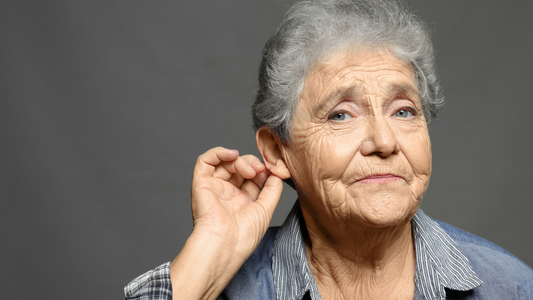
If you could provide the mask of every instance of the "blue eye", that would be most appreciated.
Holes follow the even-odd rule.
[[[335,113],[331,118],[333,120],[338,121],[342,121],[353,118],[352,117],[352,116],[347,113]]]
[[[414,116],[414,115],[411,111],[403,109],[399,110],[393,115],[400,118],[405,118]]]

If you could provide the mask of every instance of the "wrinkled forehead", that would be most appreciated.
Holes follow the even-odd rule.
[[[374,46],[363,44],[347,44],[338,48],[334,48],[320,56],[311,64],[306,79],[313,75],[319,73],[323,76],[332,76],[341,77],[357,71],[364,71],[368,72],[377,71],[385,71],[388,69],[391,71],[401,71],[413,81],[416,81],[413,67],[411,63],[399,57],[387,46]]]
[[[336,99],[349,96],[353,98],[362,97],[366,94],[378,94],[384,97],[401,94],[405,94],[420,104],[420,98],[413,68],[410,63],[405,62],[389,52],[380,48],[376,49],[366,48],[349,48],[335,52],[316,61],[305,80],[303,89],[298,101],[298,106],[306,106],[319,104],[323,106]]]

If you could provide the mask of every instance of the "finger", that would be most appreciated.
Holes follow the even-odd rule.
[[[245,178],[243,177],[251,178],[253,177],[254,181],[258,183],[259,188],[262,188],[264,182],[268,176],[262,175],[258,177],[258,171],[260,172],[264,171],[265,168],[258,158],[252,155],[247,155],[240,157],[234,161],[228,162],[222,162],[214,168],[215,170],[212,176],[229,182],[240,189]],[[262,181],[258,180],[259,177]],[[253,198],[256,199],[257,195]]]
[[[209,150],[203,154],[198,157],[195,167],[194,171],[195,175],[206,176],[212,176],[215,171],[215,167],[222,162],[233,161],[237,159],[239,154],[237,150],[232,150],[221,147],[217,147]]]
[[[240,157],[235,161],[233,167],[234,165],[235,170],[244,177],[248,179],[254,178],[255,177],[257,172],[251,164],[252,160],[249,156],[243,156],[245,157]]]
[[[263,188],[266,181],[271,174],[269,170],[268,169],[264,169],[264,171],[256,174],[257,175],[253,178],[248,180],[245,180],[241,188],[241,189],[249,194],[252,199],[256,200],[260,192]]]
[[[264,171],[257,173],[255,177],[248,180],[249,181],[250,181],[256,185],[260,191],[263,188],[266,181],[271,174],[269,170],[267,169],[264,170]],[[256,199],[258,195],[256,195],[250,194],[252,195],[254,199]]]
[[[241,158],[237,158],[235,161],[227,162],[222,162],[215,167],[215,170],[212,175],[215,178],[230,182],[239,188],[245,177],[250,177],[255,176],[255,172],[253,168],[244,164],[240,162]]]
[[[245,179],[243,176],[237,173],[234,173],[227,181],[234,185],[235,187],[240,188],[241,188]]]
[[[236,173],[241,175],[242,177],[250,179],[255,177],[258,171],[256,170],[263,171],[264,167],[257,158],[251,155],[245,155],[247,156],[238,157],[235,161],[221,162],[220,164],[223,168],[217,168],[213,175],[214,177],[219,178],[224,180],[228,180]]]
[[[263,172],[257,173],[255,177],[251,179],[259,188],[259,189],[263,189],[265,183],[268,178],[271,174],[271,172],[267,169],[265,168]]]
[[[213,177],[221,179],[225,181],[228,181],[235,173],[235,169],[226,165],[231,163],[222,162],[222,163],[216,166],[214,171],[212,175]],[[229,169],[233,171],[231,171],[227,170]]]
[[[283,189],[283,181],[278,177],[272,174],[267,179],[264,186],[259,195],[256,202],[257,203],[264,207],[270,218],[271,218],[279,202]]]
[[[256,172],[257,173],[263,172],[266,168],[265,166],[256,156],[252,155],[245,155],[241,157],[243,158],[242,159],[246,161]]]
[[[237,187],[241,186],[245,178],[241,175],[238,173],[236,173],[235,167],[231,167],[223,166],[224,162],[219,165],[215,167],[215,170],[212,176],[212,177],[220,179],[224,181],[227,181]],[[225,168],[229,168],[232,172],[229,171]]]
[[[251,180],[245,180],[242,185],[241,187],[241,191],[242,190],[248,194],[253,201],[255,201],[259,195],[261,191],[259,187]]]

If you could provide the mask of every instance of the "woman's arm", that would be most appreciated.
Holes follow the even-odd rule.
[[[283,187],[283,181],[269,172],[257,157],[251,155],[240,157],[238,151],[218,147],[209,150],[198,158],[194,171],[191,194],[194,229],[181,251],[170,265],[170,274],[174,299],[215,299],[259,244],[269,225],[274,211],[279,201]]]

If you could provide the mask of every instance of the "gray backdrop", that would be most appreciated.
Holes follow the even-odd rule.
[[[1,273],[2,299],[121,299],[123,286],[136,276],[175,257],[191,230],[189,191],[191,173],[196,157],[211,147],[219,145],[257,154],[248,107],[255,88],[256,74],[262,46],[275,29],[288,5],[288,1],[233,0],[229,1],[29,1],[5,0],[0,3],[0,121]],[[447,99],[446,109],[430,127],[434,158],[433,177],[422,207],[431,216],[467,230],[503,246],[527,263],[533,265],[531,229],[533,183],[532,100],[533,2],[529,1],[412,1],[432,29],[439,60],[439,72]],[[287,188],[272,223],[279,226],[295,198],[295,193]]]

